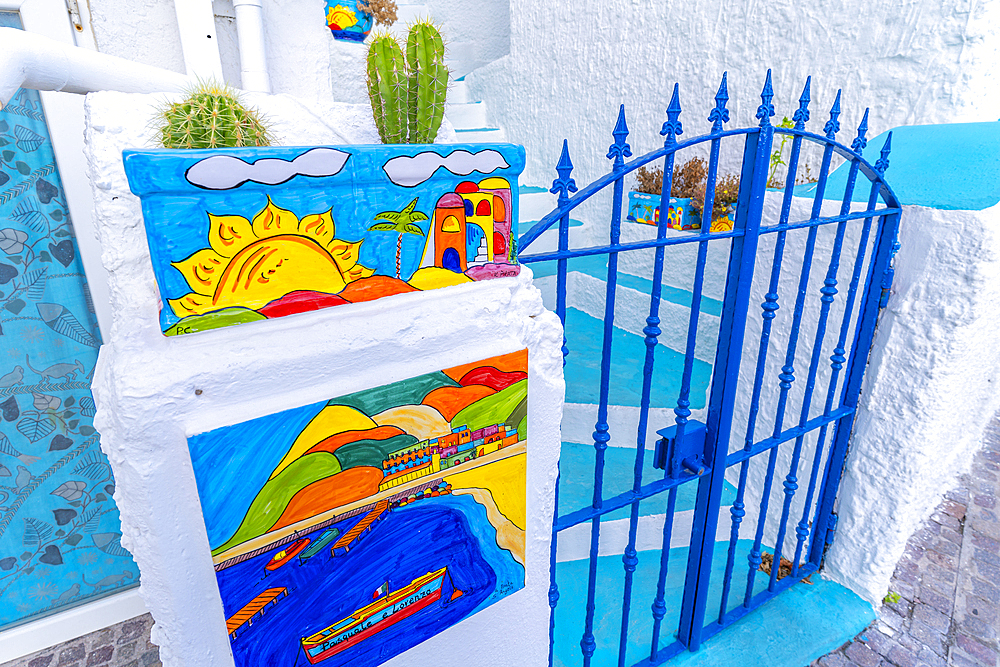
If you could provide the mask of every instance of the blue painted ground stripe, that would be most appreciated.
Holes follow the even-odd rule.
[[[591,255],[568,260],[568,270],[580,272],[604,281],[607,279],[607,261],[606,256],[598,255]],[[626,273],[618,272],[618,285],[633,289],[647,295],[651,293],[653,281]],[[664,284],[662,288],[661,298],[666,301],[687,307],[691,304],[691,292]],[[556,272],[556,262],[552,261],[532,263],[531,268],[536,278],[550,276],[554,276]],[[721,316],[723,302],[703,296],[701,309],[703,313],[717,316]]]
[[[599,386],[603,321],[578,310],[568,307],[566,318],[566,335],[570,352],[565,366],[566,400],[571,403],[595,404],[599,402]],[[615,380],[610,393],[610,405],[639,407],[645,345],[644,338],[615,327],[612,360],[612,376]],[[670,341],[656,347],[655,380],[651,397],[651,408],[671,408],[675,405],[684,361],[683,354],[668,347]],[[696,410],[705,407],[705,397],[711,373],[711,364],[695,359],[692,381],[691,407]],[[620,435],[634,440],[636,433]]]

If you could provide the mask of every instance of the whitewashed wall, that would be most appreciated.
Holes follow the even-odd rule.
[[[87,154],[96,207],[95,219],[110,277],[113,324],[102,350],[93,388],[99,412],[95,420],[116,476],[115,500],[121,511],[124,543],[143,570],[140,592],[155,621],[152,637],[166,667],[223,667],[233,665],[224,617],[185,436],[409,377],[527,347],[529,351],[529,446],[527,483],[526,588],[385,664],[398,667],[416,664],[501,667],[544,664],[548,649],[548,558],[562,400],[561,326],[554,314],[546,312],[528,269],[521,276],[408,295],[178,338],[162,337],[157,320],[159,305],[137,198],[130,194],[121,161],[121,150],[148,144],[148,118],[157,97],[101,93],[88,96]],[[332,142],[344,108],[330,107],[315,115],[286,97],[258,96],[253,101],[281,123],[276,127],[279,144]],[[367,136],[360,130],[345,139],[363,142]]]
[[[511,54],[468,77],[472,96],[486,101],[496,125],[505,129],[507,139],[530,147],[525,181],[538,186],[552,181],[563,137],[569,137],[579,184],[587,183],[608,169],[605,154],[620,103],[627,104],[633,149],[638,154],[663,145],[659,134],[674,81],[680,81],[685,137],[700,135],[710,127],[706,120],[723,71],[729,72],[733,128],[753,123],[766,69],[773,68],[777,118],[791,115],[807,75],[813,75],[813,127],[821,128],[838,87],[843,87],[844,130],[857,126],[866,106],[872,107],[872,134],[903,124],[996,120],[1000,112],[1000,91],[991,83],[1000,73],[997,45],[1000,41],[1000,3],[952,0],[930,3],[919,0],[840,0],[749,2],[738,0],[687,3],[628,0],[580,0],[576,2],[538,2],[511,0]]]

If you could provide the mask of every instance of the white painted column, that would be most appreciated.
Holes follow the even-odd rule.
[[[267,64],[264,30],[262,0],[234,0],[240,55],[242,88],[249,92],[271,93],[271,87]]]
[[[175,9],[180,33],[187,74],[204,79],[213,79],[219,82],[223,81],[222,65],[218,47],[214,15],[211,0],[174,0]]]

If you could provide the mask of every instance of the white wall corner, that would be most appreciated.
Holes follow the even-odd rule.
[[[1000,301],[1000,205],[981,211],[949,211],[905,205],[901,224],[893,294],[879,321],[840,493],[838,535],[826,558],[826,575],[878,606],[888,589],[889,581],[909,538],[971,465],[987,423],[1000,407],[1000,339],[996,306]]]

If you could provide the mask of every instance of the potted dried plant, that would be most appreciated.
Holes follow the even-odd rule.
[[[675,167],[672,181],[670,206],[668,210],[668,228],[684,231],[700,230],[704,206],[707,176],[706,164],[702,158],[692,158],[682,165]],[[663,170],[657,166],[652,168],[640,167],[636,172],[636,187],[629,194],[629,209],[628,220],[651,225],[658,225],[660,216],[659,203],[662,195],[663,179]],[[732,228],[732,214],[739,190],[739,177],[733,174],[721,176],[716,182],[711,231],[727,231]]]

